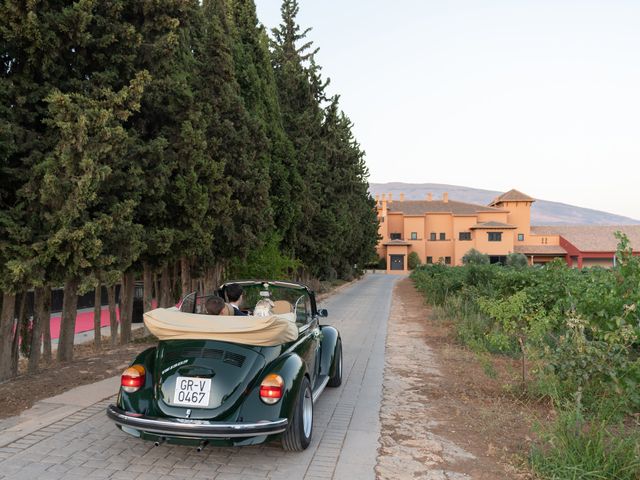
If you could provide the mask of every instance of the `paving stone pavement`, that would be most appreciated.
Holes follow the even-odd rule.
[[[278,443],[248,447],[230,448],[207,447],[201,454],[194,448],[166,445],[157,446],[122,433],[105,415],[105,407],[114,401],[115,396],[88,406],[0,447],[0,479],[50,480],[133,479],[212,479],[221,480],[244,479],[328,479],[347,480],[374,479],[380,427],[379,416],[382,388],[386,331],[393,285],[399,277],[378,273],[370,274],[322,303],[329,311],[329,318],[325,321],[338,327],[344,341],[343,385],[337,389],[327,388],[314,406],[314,430],[312,444],[303,452],[284,452]],[[0,422],[0,435],[4,426],[13,422]]]

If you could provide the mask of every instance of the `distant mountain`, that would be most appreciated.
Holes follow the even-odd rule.
[[[543,200],[536,200],[532,207],[531,214],[531,225],[566,225],[570,224],[595,225],[639,225],[640,221],[631,218],[591,209],[578,207],[562,203]],[[394,200],[399,200],[401,192],[405,194],[405,199],[410,200],[424,199],[428,193],[432,193],[434,199],[441,199],[444,192],[448,192],[450,199],[476,204],[487,205],[496,197],[505,192],[492,191],[460,186],[433,183],[415,184],[396,182],[388,183],[370,183],[370,190],[373,196],[377,195],[392,193]]]

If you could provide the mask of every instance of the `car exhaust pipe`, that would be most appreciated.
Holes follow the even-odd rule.
[[[202,452],[206,446],[207,446],[209,442],[206,440],[204,441],[202,441],[198,447],[196,449],[198,453]]]
[[[158,447],[159,446],[164,443],[166,439],[165,438],[161,438],[161,439],[154,442],[154,446]]]

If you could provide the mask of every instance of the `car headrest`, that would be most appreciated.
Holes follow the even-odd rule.
[[[291,313],[293,312],[293,308],[291,303],[286,300],[277,300],[274,302],[274,306],[270,309],[274,315],[281,314]]]

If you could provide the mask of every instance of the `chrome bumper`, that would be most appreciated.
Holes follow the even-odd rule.
[[[287,429],[288,419],[250,423],[240,422],[235,423],[215,422],[203,420],[197,420],[170,418],[157,418],[145,416],[125,411],[111,404],[107,409],[106,415],[118,425],[134,429],[146,433],[163,436],[170,436],[203,439],[250,437],[282,433]]]

